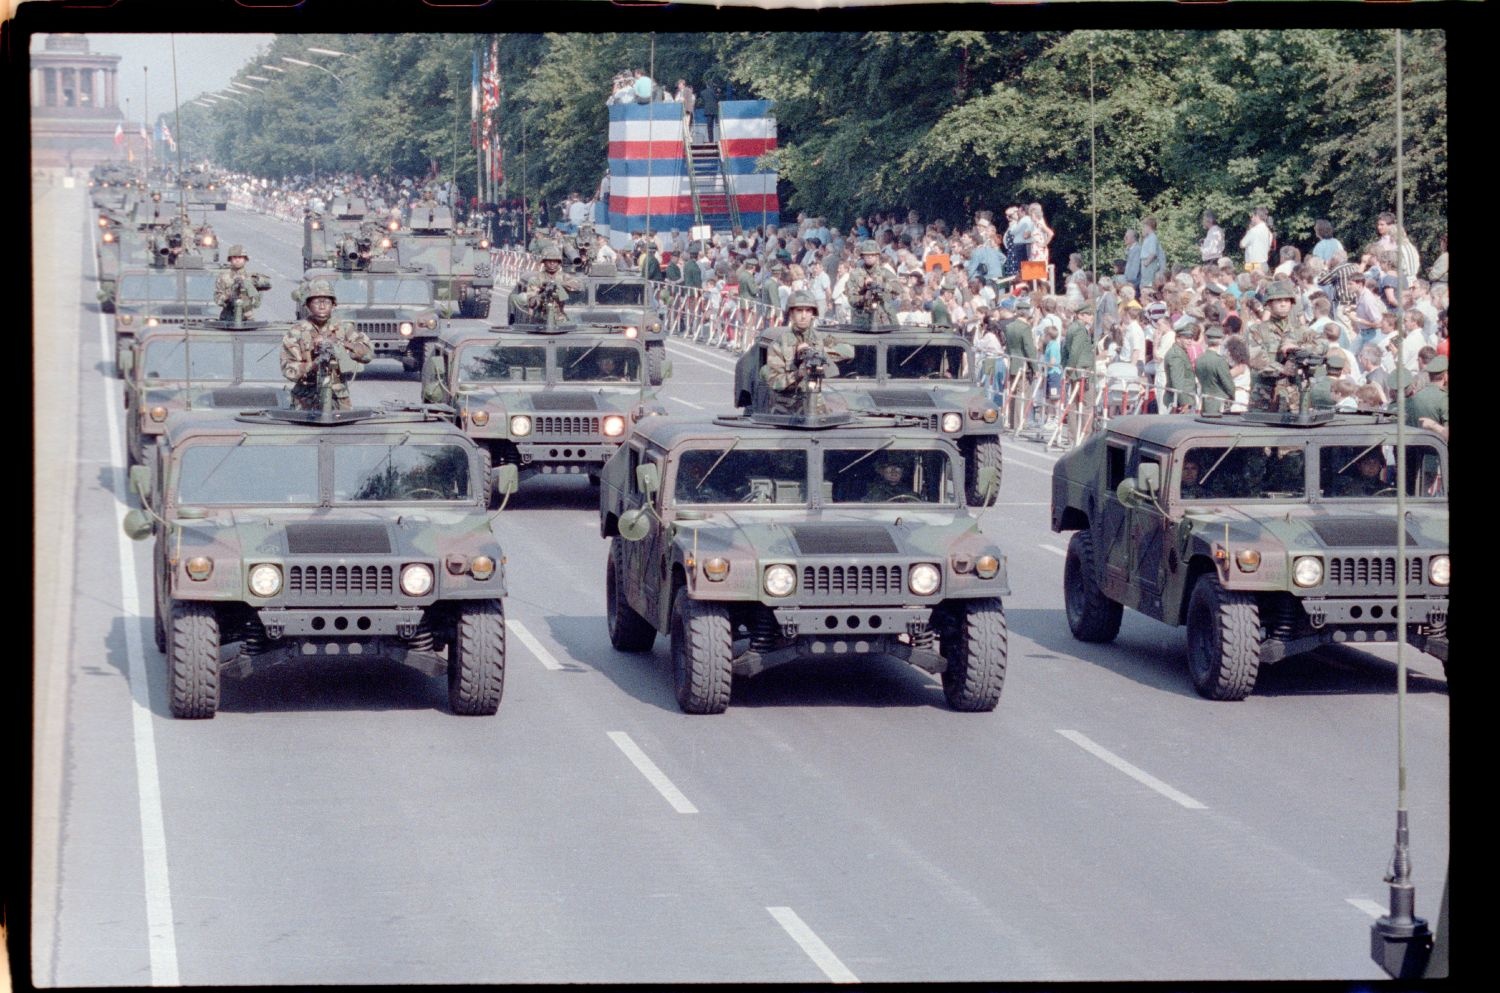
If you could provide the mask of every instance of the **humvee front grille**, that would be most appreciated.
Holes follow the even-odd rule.
[[[395,586],[395,568],[390,565],[292,565],[288,567],[287,596],[307,596],[374,595],[393,594]]]
[[[805,595],[818,596],[854,596],[902,593],[902,567],[897,565],[822,565],[803,567],[801,592]]]
[[[1325,585],[1341,589],[1360,588],[1388,588],[1393,591],[1396,585],[1397,559],[1393,556],[1342,556],[1329,558]],[[1424,579],[1423,564],[1421,557],[1410,557],[1407,564],[1406,581],[1410,584],[1420,584]]]
[[[593,416],[537,416],[534,421],[536,434],[543,435],[577,436],[596,435],[600,432],[600,418]]]
[[[391,321],[360,321],[355,323],[359,331],[373,335],[382,335],[399,336],[399,322]]]

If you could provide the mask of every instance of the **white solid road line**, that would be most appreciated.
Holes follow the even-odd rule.
[[[1066,557],[1066,550],[1050,544],[1038,543],[1037,547],[1044,549],[1058,555]]]
[[[123,519],[129,504],[122,471],[114,475],[114,494],[118,502],[116,528],[132,708],[132,721],[142,842],[151,986],[180,986],[159,772],[155,750],[149,681],[145,667],[142,628],[144,616],[135,575],[134,544],[123,532]],[[113,375],[106,375],[103,380],[108,433],[114,466],[126,467],[119,410],[123,409],[123,392],[116,390]],[[100,349],[107,365],[113,367],[114,347],[104,313],[99,314]]]
[[[768,911],[773,917],[831,981],[838,983],[859,983],[858,979],[790,907],[767,907]]]
[[[1388,908],[1375,901],[1363,898],[1347,898],[1346,902],[1375,919],[1385,916],[1388,912]]]
[[[669,399],[695,409],[700,410],[705,409],[704,406],[684,400],[675,396],[670,396]]]
[[[1205,805],[1178,791],[1105,749],[1077,731],[1058,729],[1058,733],[1115,768],[1151,789],[1172,800],[1187,809],[1206,809]]]
[[[678,813],[689,814],[697,814],[698,810],[635,743],[626,732],[619,731],[609,731],[608,736],[631,762],[672,806]]]
[[[681,350],[674,350],[673,354],[723,372],[734,372],[734,363],[722,365],[717,362],[712,362],[702,357],[693,354],[691,350],[692,346],[687,342],[679,340],[677,342]]]
[[[518,638],[535,657],[549,670],[564,670],[564,665],[548,652],[520,621],[507,618],[506,623],[507,629]]]

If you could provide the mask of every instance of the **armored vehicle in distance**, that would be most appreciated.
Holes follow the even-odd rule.
[[[321,213],[309,211],[304,214],[303,269],[327,263],[336,255],[339,242],[347,236],[356,236],[367,219],[378,220],[384,227],[386,219],[377,217],[364,197],[336,197],[330,203],[327,210]]]
[[[592,480],[641,417],[665,413],[647,390],[644,347],[634,327],[578,325],[490,325],[475,321],[450,321],[431,346],[423,368],[423,401],[448,404],[456,410],[458,427],[489,452],[494,465],[516,465],[522,474],[587,474]]]
[[[1406,558],[1398,562],[1393,419],[1389,415],[1324,413],[1302,415],[1246,414],[1212,417],[1189,415],[1120,417],[1057,462],[1053,474],[1051,529],[1072,532],[1065,564],[1064,597],[1069,628],[1080,641],[1108,642],[1116,636],[1125,606],[1174,626],[1187,625],[1189,674],[1199,694],[1215,700],[1240,700],[1254,689],[1260,667],[1328,643],[1390,642],[1396,640],[1397,580],[1403,576],[1407,590],[1407,640],[1446,662],[1449,589],[1448,447],[1433,433],[1411,430],[1406,442]]]
[[[334,318],[341,321],[351,321],[370,338],[377,357],[398,359],[408,372],[419,371],[426,344],[436,339],[438,320],[431,276],[424,269],[398,266],[393,258],[370,259],[362,268],[348,262],[332,267],[321,267],[308,270],[293,296],[299,320],[308,316],[301,293],[306,284],[315,279],[327,280],[335,291],[337,302]]]
[[[215,319],[221,311],[214,298],[215,272],[204,268],[201,256],[185,255],[172,267],[127,268],[122,270],[116,285],[113,319],[116,345],[115,358],[116,374],[120,376],[124,361],[123,355],[131,347],[138,332],[164,324],[182,324],[189,321],[200,322]]]
[[[611,540],[606,572],[606,614],[611,643],[620,651],[647,652],[659,631],[670,638],[675,695],[684,712],[721,713],[730,701],[732,675],[750,675],[800,659],[897,657],[941,677],[946,700],[956,711],[992,711],[1001,695],[1007,660],[1007,630],[1002,598],[1008,591],[1004,554],[963,500],[965,463],[955,443],[910,418],[756,415],[699,420],[647,418],[604,467],[600,497],[601,534]],[[987,468],[981,490],[993,498],[997,473]]]
[[[290,324],[254,322],[213,322],[197,324],[156,326],[137,336],[124,354],[126,454],[131,465],[148,463],[156,439],[165,431],[167,418],[180,411],[190,411],[202,417],[223,417],[226,412],[268,408],[286,409],[291,406],[290,386],[281,373],[281,340]]]
[[[987,467],[1002,471],[999,412],[986,390],[976,383],[973,346],[966,338],[950,329],[924,329],[891,324],[870,325],[819,325],[818,330],[854,347],[854,358],[838,363],[836,376],[824,380],[823,392],[840,397],[851,411],[905,415],[957,443],[965,459],[966,499],[971,506],[981,503],[978,481],[981,470]],[[769,410],[771,403],[770,390],[760,375],[769,351],[786,329],[780,326],[763,332],[738,359],[735,372],[734,405],[749,410]]]
[[[137,541],[154,534],[153,578],[156,645],[167,655],[171,712],[178,718],[210,718],[219,706],[221,665],[244,673],[264,663],[314,664],[325,658],[388,658],[448,677],[449,703],[457,714],[494,714],[501,699],[505,658],[503,554],[486,509],[481,452],[437,412],[354,410],[324,416],[293,411],[266,411],[207,419],[180,412],[169,416],[151,466],[131,469],[131,482],[145,509],[128,513],[123,527]],[[496,476],[500,486],[514,488],[514,470]]]
[[[211,210],[222,211],[227,209],[227,191],[209,171],[199,168],[192,168],[185,171],[179,181],[180,186],[187,191],[187,201],[189,205]]]
[[[489,241],[475,232],[464,232],[454,222],[450,208],[444,205],[424,206],[420,204],[412,208],[407,230],[396,244],[397,260],[402,266],[425,266],[433,275],[437,300],[449,311],[463,318],[488,318],[493,279]]]

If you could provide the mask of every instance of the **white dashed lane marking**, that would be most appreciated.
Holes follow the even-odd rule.
[[[839,983],[858,983],[858,979],[790,907],[767,907],[768,911],[773,917],[831,981]]]
[[[1142,784],[1188,809],[1206,809],[1204,804],[1184,794],[1105,749],[1077,731],[1058,729],[1058,733],[1121,772]]]
[[[689,814],[697,814],[698,810],[624,731],[609,731],[608,736],[631,762],[672,806],[678,813]]]

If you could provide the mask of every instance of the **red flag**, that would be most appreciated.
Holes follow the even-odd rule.
[[[121,122],[117,124],[113,139],[115,145],[119,145],[125,143],[125,136]]]

